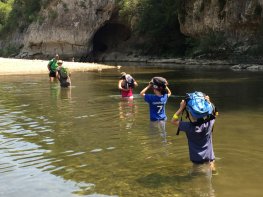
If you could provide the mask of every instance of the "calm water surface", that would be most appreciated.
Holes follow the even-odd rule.
[[[236,72],[226,69],[186,69],[174,67],[150,66],[124,66],[119,70],[115,69],[98,72],[90,72],[72,73],[73,88],[69,89],[60,89],[57,83],[49,84],[47,75],[25,76],[0,76],[0,196],[7,197],[64,197],[87,196],[98,197],[112,196],[131,197],[174,196],[183,197],[210,196],[253,197],[262,196],[263,154],[263,134],[262,129],[263,107],[263,78],[262,72]],[[176,129],[168,122],[164,124],[151,124],[149,120],[148,106],[138,94],[153,76],[162,76],[168,78],[173,95],[169,100],[166,109],[169,120],[178,107],[183,95],[187,92],[195,90],[206,92],[218,107],[220,115],[216,123],[213,140],[218,174],[212,176],[200,173],[190,173],[194,170],[189,159],[187,142],[184,133],[176,137]],[[118,79],[122,71],[131,73],[139,83],[139,87],[134,90],[135,96],[134,101],[124,101],[120,99],[117,87]]]

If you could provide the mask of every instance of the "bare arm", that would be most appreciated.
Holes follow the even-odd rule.
[[[171,123],[177,126],[179,126],[180,120],[179,122],[179,117],[178,116],[182,113],[186,106],[186,103],[183,99],[180,104],[180,107],[179,108],[174,115],[171,121]]]
[[[56,77],[59,81],[60,77],[58,73],[58,70],[56,70]]]
[[[138,84],[134,79],[134,86],[137,87],[138,85]]]
[[[122,90],[122,85],[121,87],[122,80],[119,80],[118,85],[118,89],[121,90]]]
[[[146,91],[152,86],[150,84],[144,88],[140,93],[141,96],[145,96]]]
[[[119,80],[118,85],[118,89],[121,90],[125,91],[129,91],[129,89],[122,88],[122,81],[124,80]]]
[[[166,88],[166,89],[168,93],[168,97],[172,96],[171,95],[171,91],[168,87],[167,85]]]
[[[47,65],[48,70],[50,71],[50,61]]]

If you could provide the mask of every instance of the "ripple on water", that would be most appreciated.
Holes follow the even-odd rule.
[[[100,152],[104,149],[98,148],[96,149],[94,149],[89,152],[94,153]]]

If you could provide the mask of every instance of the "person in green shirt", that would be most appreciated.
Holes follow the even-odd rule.
[[[57,65],[58,63],[58,67],[56,71],[56,76],[60,83],[60,86],[66,88],[70,86],[71,86],[71,84],[70,73],[68,69],[62,66],[63,62],[62,60],[58,60]]]
[[[49,73],[50,81],[53,82],[56,77],[56,71],[58,66],[57,61],[59,60],[59,56],[57,53],[54,58],[50,60],[47,66],[47,67],[49,71]]]

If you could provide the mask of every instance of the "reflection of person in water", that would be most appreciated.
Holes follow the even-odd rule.
[[[61,99],[70,99],[71,97],[71,88],[60,88],[60,95]]]
[[[119,114],[120,120],[125,122],[125,129],[129,129],[132,128],[133,125],[135,120],[135,114],[137,113],[138,109],[138,108],[135,101],[131,99],[127,100],[123,100],[122,98],[119,103]]]
[[[210,165],[208,164],[204,165],[193,165],[192,169],[190,172],[190,183],[191,191],[190,189],[191,195],[192,196],[202,196],[215,197],[215,190],[213,189],[212,182],[212,170]]]
[[[59,86],[55,83],[50,83],[50,91],[51,97],[57,99],[58,98],[59,90]]]
[[[150,134],[156,135],[157,134],[161,136],[162,138],[162,142],[165,143],[167,142],[166,136],[167,136],[166,130],[165,125],[166,127],[166,121],[162,120],[160,121],[150,121]]]

